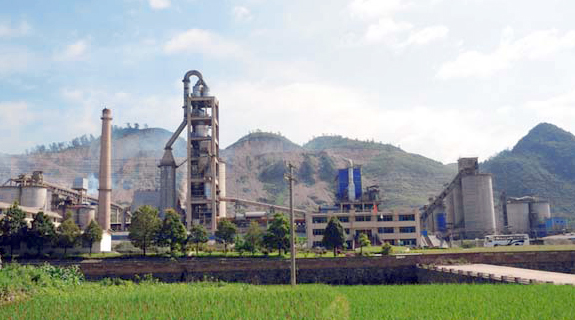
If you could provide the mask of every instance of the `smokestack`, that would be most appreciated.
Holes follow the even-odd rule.
[[[111,182],[111,130],[112,112],[110,109],[104,108],[102,112],[102,129],[101,140],[100,161],[99,184],[98,211],[97,222],[104,231],[110,230],[111,197],[111,191],[112,187]]]

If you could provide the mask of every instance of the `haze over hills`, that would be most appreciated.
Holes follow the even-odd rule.
[[[517,197],[529,195],[538,196],[550,200],[552,213],[563,215],[575,215],[575,136],[568,132],[554,125],[546,123],[541,123],[535,127],[510,150],[506,150],[493,157],[481,165],[482,171],[494,174],[494,190],[497,197],[501,191],[505,190],[508,196]]]
[[[339,136],[325,136],[317,137],[301,146],[278,134],[257,131],[243,137],[225,149],[221,150],[221,156],[227,164],[227,196],[286,205],[288,192],[283,176],[286,171],[285,162],[289,161],[295,165],[298,181],[295,186],[296,206],[310,209],[333,201],[337,169],[346,167],[349,159],[363,167],[363,186],[379,185],[387,208],[417,206],[427,203],[427,198],[440,192],[444,184],[450,182],[457,170],[454,164],[446,165],[422,156],[406,152],[394,146],[370,141],[360,141]],[[551,124],[540,124],[534,128],[511,150],[504,151],[481,164],[480,171],[494,173],[495,199],[503,189],[511,196],[536,195],[550,200],[553,212],[572,215],[575,209],[575,136]],[[125,204],[130,204],[135,189],[159,189],[159,172],[157,166],[162,155],[164,145],[172,133],[163,129],[115,128],[113,135],[113,200]],[[90,178],[92,194],[96,192],[98,171],[99,139],[94,139],[86,144],[55,151],[36,152],[28,155],[0,155],[0,179],[4,181],[19,174],[40,170],[44,171],[46,180],[70,187],[73,179],[78,176]],[[177,163],[183,163],[186,154],[185,141],[180,138],[173,147]],[[183,194],[186,165],[178,168],[179,193]]]

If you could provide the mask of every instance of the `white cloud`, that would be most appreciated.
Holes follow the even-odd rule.
[[[572,122],[575,118],[575,89],[573,90],[544,100],[536,101],[531,101],[526,104],[526,109],[536,115],[534,116],[541,121],[549,122],[560,126],[564,128],[568,128],[574,132],[575,127]]]
[[[12,26],[11,22],[9,21],[7,22],[0,23],[0,38],[4,38],[3,37],[7,38],[24,36],[29,34],[32,28],[26,21],[19,22],[21,23],[16,26]]]
[[[197,53],[212,57],[223,58],[240,58],[244,53],[240,46],[231,41],[227,40],[212,32],[201,29],[190,29],[173,36],[164,46],[164,52],[168,54],[185,53]]]
[[[358,40],[354,33],[348,33],[341,41],[343,45],[355,45],[384,43],[396,49],[411,45],[424,45],[438,39],[446,37],[449,30],[446,26],[431,26],[420,29],[415,27],[412,23],[396,19],[394,15],[396,12],[409,9],[415,6],[402,0],[354,0],[347,6],[352,17],[367,22],[367,28],[362,39]]]
[[[352,16],[364,20],[368,20],[381,17],[390,17],[393,13],[406,8],[410,5],[405,4],[403,0],[354,0],[349,4],[348,8]]]
[[[243,135],[254,129],[276,132],[280,131],[284,136],[297,143],[301,144],[316,136],[324,134],[336,134],[366,140],[374,140],[401,146],[402,149],[420,154],[447,163],[456,161],[459,156],[480,155],[484,157],[511,146],[519,136],[515,130],[510,129],[504,118],[495,120],[482,116],[484,111],[478,110],[472,111],[459,108],[445,108],[426,106],[417,106],[393,109],[380,107],[380,102],[374,97],[350,87],[346,87],[320,82],[294,82],[279,84],[256,82],[244,82],[228,83],[217,89],[221,108],[227,111],[221,113],[221,123],[226,129],[222,131],[222,147],[227,146]]]
[[[424,45],[436,40],[446,37],[449,31],[448,27],[442,26],[430,26],[432,27],[427,27],[420,30],[416,30],[411,33],[404,45],[409,45],[413,44],[418,45]]]
[[[375,43],[384,40],[397,33],[409,30],[413,28],[412,24],[405,22],[397,22],[390,18],[381,18],[378,22],[370,25],[369,26],[365,34],[365,40],[369,43]]]
[[[253,17],[249,9],[243,6],[235,6],[232,10],[232,14],[235,20],[239,22],[244,22],[252,20]]]
[[[79,40],[66,46],[63,50],[55,54],[55,60],[60,61],[78,61],[87,59],[88,49],[88,44],[86,40]]]
[[[487,77],[491,76],[497,72],[511,67],[514,63],[524,60],[542,60],[550,58],[559,51],[566,49],[575,47],[575,31],[570,31],[561,36],[557,30],[551,30],[537,31],[530,34],[523,38],[513,41],[513,30],[507,27],[502,34],[502,40],[498,48],[494,51],[490,53],[483,53],[476,51],[466,51],[460,54],[455,60],[444,63],[440,68],[437,74],[438,78],[444,79],[474,77]]]
[[[159,10],[169,8],[171,5],[171,1],[169,0],[149,0],[148,2],[151,8],[155,10]]]

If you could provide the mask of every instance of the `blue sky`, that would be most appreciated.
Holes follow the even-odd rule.
[[[575,133],[575,21],[575,4],[569,1],[483,0],[299,0],[285,1],[251,0],[204,1],[200,0],[0,1],[0,113],[2,117],[0,153],[19,153],[38,144],[69,140],[84,133],[98,135],[101,109],[105,106],[113,108],[115,124],[137,123],[174,130],[181,120],[182,75],[189,69],[201,70],[221,106],[221,140],[223,148],[254,129],[278,132],[300,144],[322,134],[335,134],[390,143],[445,163],[454,162],[459,156],[478,156],[483,160],[512,145],[538,122],[550,122]]]

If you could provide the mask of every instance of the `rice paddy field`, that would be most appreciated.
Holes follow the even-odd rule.
[[[0,319],[203,319],[406,319],[575,319],[575,287],[546,285],[417,285],[395,286],[348,286],[300,285],[295,288],[288,286],[260,286],[241,284],[209,283],[179,284],[146,283],[137,284],[129,283],[86,283],[58,288],[50,287],[44,288],[25,298],[0,305]]]

